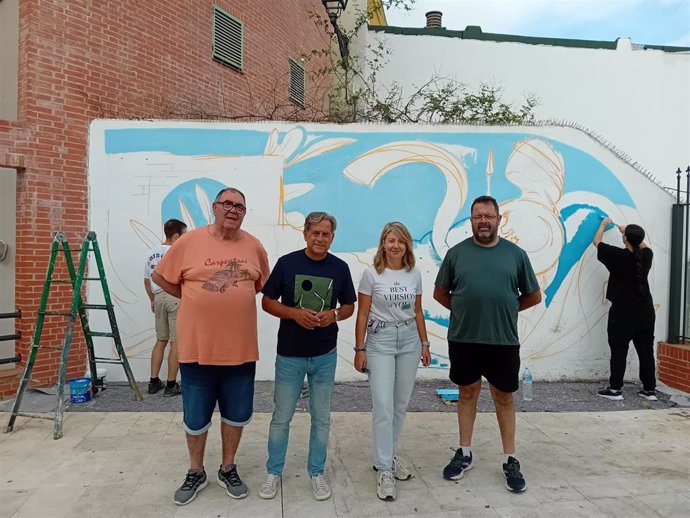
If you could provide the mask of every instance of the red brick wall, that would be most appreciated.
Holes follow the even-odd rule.
[[[129,118],[293,118],[317,121],[324,107],[329,78],[318,79],[309,75],[307,99],[315,109],[301,111],[287,101],[288,60],[329,46],[328,36],[309,19],[309,11],[322,13],[321,0],[217,0],[215,4],[244,22],[244,71],[240,73],[211,60],[212,0],[27,0],[20,3],[19,122],[0,121],[0,165],[18,167],[16,303],[25,316],[17,324],[23,335],[18,351],[26,358],[33,330],[53,234],[61,229],[72,243],[80,242],[88,229],[86,159],[89,121],[104,117]],[[52,381],[59,352],[44,352],[34,370],[36,377]],[[67,377],[83,374],[86,351],[78,333]],[[50,319],[44,329],[42,343],[57,344],[63,337],[64,320]],[[63,289],[53,300],[52,309],[64,309],[70,304],[69,292]],[[323,56],[306,61],[308,75],[326,65]],[[11,394],[17,382],[0,384],[0,396]]]
[[[669,344],[664,342],[660,342],[657,349],[659,376],[659,380],[669,386],[690,393],[690,345]]]

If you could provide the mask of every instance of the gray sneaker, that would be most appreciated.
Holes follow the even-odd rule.
[[[328,483],[323,473],[311,477],[312,488],[314,497],[317,501],[322,501],[328,499],[331,495],[331,491]]]
[[[246,497],[248,493],[248,489],[245,483],[240,478],[237,472],[236,465],[232,464],[227,471],[223,471],[223,467],[221,466],[218,472],[217,479],[218,485],[226,489],[228,495],[234,499],[240,499]]]
[[[277,493],[277,489],[280,478],[280,476],[268,473],[263,484],[262,485],[259,490],[259,496],[264,499],[271,499],[275,497]]]
[[[392,471],[381,471],[379,474],[377,484],[377,495],[379,499],[387,501],[392,501],[396,499],[397,494],[394,477]]]
[[[410,479],[413,475],[408,469],[406,461],[400,457],[394,455],[393,460],[393,470],[392,470],[394,478],[404,481]],[[372,466],[373,470],[378,472],[378,468],[376,466]]]
[[[205,488],[208,484],[208,480],[205,471],[189,470],[183,483],[175,493],[174,498],[174,503],[178,505],[185,505],[191,502],[196,496],[198,492]]]

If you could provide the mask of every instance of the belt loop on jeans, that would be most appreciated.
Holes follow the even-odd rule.
[[[408,325],[414,321],[414,317],[409,319],[400,321],[387,321],[369,320],[367,324],[368,328],[371,328],[371,332],[376,333],[376,331],[385,327],[393,326],[400,327]]]
[[[396,327],[400,327],[408,325],[415,320],[413,319],[415,318],[410,318],[410,319],[394,322],[385,323],[391,325],[395,325]]]

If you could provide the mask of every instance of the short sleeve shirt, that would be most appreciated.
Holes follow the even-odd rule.
[[[280,257],[262,291],[264,295],[290,307],[307,308],[317,312],[335,308],[339,305],[353,304],[356,302],[356,295],[348,265],[342,260],[329,253],[323,260],[313,260],[307,256],[304,249]],[[327,353],[337,346],[338,325],[334,323],[324,328],[319,327],[309,331],[291,319],[281,319],[278,334],[277,353],[283,356],[304,357],[319,356]]]
[[[237,365],[258,360],[258,346],[256,296],[269,274],[269,267],[267,253],[259,241],[249,233],[242,231],[239,240],[227,241],[213,237],[207,226],[183,234],[175,243],[156,267],[156,272],[169,282],[181,285],[182,296],[177,319],[177,333],[180,362],[207,365]]]
[[[654,308],[648,281],[648,274],[651,268],[653,257],[653,251],[649,248],[641,248],[640,253],[640,271],[638,272],[635,258],[632,252],[627,249],[614,246],[601,242],[597,247],[597,258],[609,271],[609,277],[606,294],[606,298],[613,304],[633,310],[648,310]]]
[[[372,297],[370,313],[370,318],[383,322],[397,322],[407,320],[415,317],[415,297],[422,294],[422,284],[421,275],[417,269],[407,270],[403,269],[399,270],[384,269],[380,275],[372,265],[365,270],[360,281],[358,292]]]
[[[153,272],[156,266],[170,248],[170,245],[160,244],[150,250],[144,268],[144,278],[150,280],[151,289],[154,294],[160,293],[162,289],[150,279]]]
[[[526,252],[515,244],[502,238],[492,247],[483,247],[476,244],[472,238],[468,238],[450,249],[444,259],[434,284],[451,292],[451,307],[448,341],[505,345],[519,345],[517,325],[520,296],[538,291],[539,285]]]

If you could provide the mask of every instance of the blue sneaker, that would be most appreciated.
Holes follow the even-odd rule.
[[[455,450],[455,454],[448,465],[443,469],[443,477],[448,480],[458,480],[464,477],[464,472],[473,467],[473,457],[471,452],[469,456],[464,456],[463,453],[462,448]]]
[[[520,463],[515,457],[509,456],[507,463],[503,463],[503,471],[506,478],[506,487],[509,491],[517,493],[522,492],[526,490],[526,482],[520,470]]]

